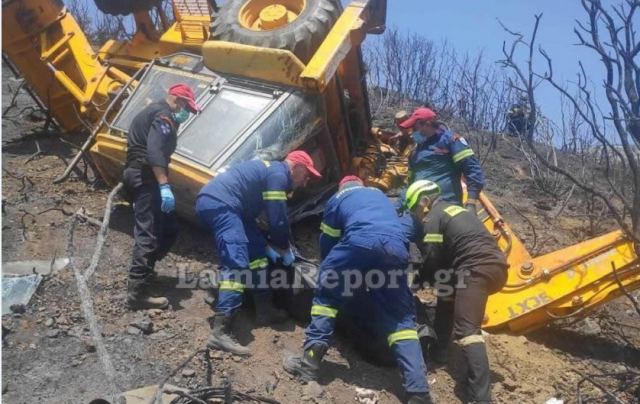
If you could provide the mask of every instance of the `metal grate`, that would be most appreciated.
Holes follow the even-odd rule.
[[[173,4],[175,13],[181,17],[193,16],[210,17],[210,12],[209,5],[207,0],[174,0]]]

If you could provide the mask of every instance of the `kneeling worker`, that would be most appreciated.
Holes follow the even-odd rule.
[[[339,310],[347,305],[351,292],[346,287],[345,279],[350,272],[358,271],[366,281],[368,272],[379,271],[378,278],[385,281],[374,286],[364,284],[352,285],[370,294],[370,301],[374,302],[374,307],[369,307],[371,318],[382,327],[401,371],[408,402],[414,404],[431,402],[426,379],[426,370],[415,324],[415,310],[413,298],[407,282],[406,271],[408,264],[408,242],[403,232],[394,206],[380,190],[363,186],[362,180],[354,176],[347,176],[340,183],[339,191],[327,203],[322,221],[320,243],[322,262],[319,272],[319,277],[311,311],[311,322],[305,330],[304,355],[285,359],[284,366],[285,370],[307,381],[316,379],[321,361],[327,350]],[[395,281],[391,280],[391,274],[395,272]]]
[[[242,277],[255,286],[253,296],[256,309],[256,321],[260,326],[287,320],[286,312],[274,308],[270,289],[256,287],[262,280],[266,280],[267,256],[274,262],[280,258],[285,266],[291,265],[295,258],[290,244],[289,224],[287,214],[287,193],[296,188],[306,186],[310,176],[321,177],[309,155],[303,151],[295,151],[288,154],[284,161],[273,161],[251,160],[231,167],[218,175],[202,188],[196,200],[196,213],[202,224],[206,226],[214,236],[216,247],[222,266],[212,334],[208,342],[209,347],[242,355],[251,355],[250,349],[237,343],[229,332],[232,317],[241,305],[244,288],[252,286],[242,283]],[[264,211],[267,217],[271,246],[267,244],[257,224],[257,217]]]
[[[489,364],[485,345],[481,330],[488,296],[501,290],[506,282],[508,265],[504,254],[498,247],[496,242],[474,213],[457,205],[445,201],[440,198],[440,187],[432,181],[420,180],[410,185],[406,194],[405,205],[416,219],[422,222],[424,238],[421,247],[425,267],[432,271],[453,268],[455,275],[463,277],[464,283],[457,279],[453,313],[453,338],[461,347],[468,365],[468,384],[471,400],[477,403],[487,403],[491,401]],[[446,346],[449,336],[442,337],[438,335],[439,345]],[[439,321],[437,312],[436,323]]]

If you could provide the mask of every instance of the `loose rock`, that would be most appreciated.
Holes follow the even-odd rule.
[[[590,336],[594,336],[598,335],[602,332],[601,328],[598,323],[594,320],[590,318],[587,318],[580,322],[579,329],[586,335]]]
[[[45,326],[50,327],[51,327],[55,324],[55,320],[52,318],[48,318],[45,322]]]
[[[184,370],[183,368],[182,375],[184,377],[194,377],[196,373],[195,370],[189,368],[185,368]]]
[[[264,385],[265,390],[268,394],[272,394],[273,392],[276,388],[279,381],[276,377],[272,376],[267,379]]]
[[[356,402],[364,404],[377,404],[380,399],[378,392],[373,390],[364,388],[356,387]]]
[[[149,317],[146,316],[141,319],[137,321],[130,323],[130,326],[136,328],[140,330],[145,334],[149,334],[153,332],[153,323]]]
[[[80,337],[81,341],[86,351],[91,353],[96,351],[96,347],[94,342],[91,338],[87,337]]]
[[[133,326],[129,326],[127,329],[127,334],[132,335],[140,335],[144,332],[142,330],[138,328]]]
[[[60,336],[61,330],[57,329],[52,329],[47,331],[46,336],[49,338],[56,338]]]
[[[224,358],[223,352],[222,351],[214,350],[210,350],[209,353],[209,355],[211,359],[217,359],[219,360]]]
[[[17,314],[22,314],[26,312],[26,306],[22,304],[14,304],[9,307],[12,313]]]

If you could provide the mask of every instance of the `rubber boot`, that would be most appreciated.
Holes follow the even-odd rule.
[[[166,309],[169,305],[168,299],[165,297],[153,297],[149,295],[149,281],[151,277],[147,275],[147,277],[140,279],[129,278],[127,286],[127,300],[128,306],[131,310],[150,309]]]
[[[448,347],[446,342],[437,341],[429,346],[428,356],[428,360],[436,364],[443,365],[448,362]]]
[[[463,352],[468,366],[468,390],[472,402],[485,404],[491,402],[490,377],[490,372],[485,343],[473,343],[462,347]]]
[[[302,357],[296,356],[285,358],[283,366],[286,371],[291,374],[299,377],[305,382],[318,380],[318,374],[321,361],[326,352],[326,347],[319,344],[315,344],[305,350]]]
[[[257,326],[264,326],[272,324],[282,323],[288,319],[288,313],[284,310],[277,309],[273,304],[272,294],[268,292],[264,293],[253,294],[256,312],[256,317],[255,321]]]
[[[453,326],[454,304],[454,299],[438,298],[435,315],[434,325],[434,329],[437,336],[437,342],[429,346],[429,360],[439,364],[446,364],[448,359],[448,346]]]
[[[406,403],[409,404],[433,404],[433,401],[429,392],[425,392],[427,393],[407,393],[407,398]]]
[[[251,356],[251,350],[247,347],[243,346],[237,342],[231,334],[230,329],[232,318],[231,316],[220,314],[215,314],[212,332],[208,340],[207,345],[209,348],[216,349],[242,356]]]

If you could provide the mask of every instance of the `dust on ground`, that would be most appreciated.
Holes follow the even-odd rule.
[[[206,344],[213,312],[205,301],[210,292],[204,288],[178,288],[178,273],[195,275],[216,265],[216,257],[208,234],[184,221],[179,239],[167,258],[157,264],[158,286],[170,298],[171,311],[128,312],[125,307],[127,269],[132,245],[132,212],[129,205],[119,200],[114,208],[101,262],[89,282],[95,313],[102,328],[102,335],[115,370],[117,388],[122,391],[158,383],[189,355]],[[67,256],[70,215],[82,208],[88,216],[101,219],[109,188],[90,177],[87,181],[81,168],[66,183],[54,184],[53,179],[62,172],[76,150],[52,135],[37,135],[43,116],[22,110],[29,101],[21,97],[19,105],[11,110],[19,116],[3,120],[2,262]],[[98,397],[108,397],[110,387],[81,311],[73,271],[68,267],[42,282],[25,313],[3,316],[2,399],[8,403],[86,403]],[[553,324],[527,336],[489,335],[488,342],[495,402],[543,403],[553,397],[575,403],[578,383],[584,375],[640,371],[638,319],[628,300],[618,299],[577,324]],[[296,382],[280,367],[284,353],[300,351],[305,326],[291,321],[273,328],[255,328],[251,309],[240,313],[238,339],[253,349],[253,357],[243,358],[220,352],[211,352],[214,384],[226,378],[237,391],[271,397],[283,403],[355,403],[356,386],[378,391],[381,403],[398,403],[402,398],[402,389],[397,369],[376,366],[361,359],[350,342],[339,337],[329,351],[321,373],[320,390]],[[541,252],[574,242],[579,223],[559,225],[547,210],[536,207],[537,200],[513,199],[513,195],[532,195],[530,180],[516,176],[521,161],[504,148],[487,161],[488,193],[496,195],[494,201],[513,227],[531,248],[531,225],[514,212],[514,206],[539,228],[537,236]],[[463,403],[464,396],[457,386],[463,371],[460,355],[453,346],[447,367],[429,366],[428,378],[436,403]],[[78,267],[85,268],[95,247],[97,228],[85,222],[77,227],[73,244]],[[188,388],[205,384],[206,364],[200,355],[168,382]],[[610,377],[596,380],[624,402],[638,401],[638,386]],[[316,256],[317,222],[312,219],[293,228],[307,256]],[[604,393],[589,382],[582,383],[581,396],[589,402],[605,402]],[[146,335],[130,325],[147,315],[154,326]],[[34,157],[38,142],[43,154]],[[3,80],[4,87],[17,83]]]

